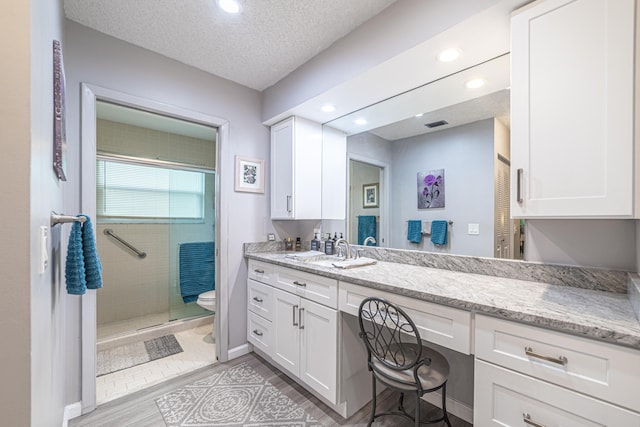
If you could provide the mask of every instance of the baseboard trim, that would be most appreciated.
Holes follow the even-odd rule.
[[[81,402],[76,402],[65,406],[63,416],[62,427],[68,427],[69,420],[76,418],[82,415],[82,406]]]
[[[473,407],[467,404],[454,399],[450,397],[447,397],[446,402],[447,408],[447,412],[473,425]],[[441,408],[442,398],[441,393],[439,392],[429,393],[423,396],[422,399],[439,408]]]
[[[228,356],[228,360],[232,360],[239,357],[249,353],[251,352],[250,344],[247,343],[242,345],[229,349],[227,354]]]

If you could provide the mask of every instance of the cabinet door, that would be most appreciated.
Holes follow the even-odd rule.
[[[634,70],[634,0],[546,0],[526,7],[512,17],[511,157],[512,165],[511,214],[515,217],[629,217],[633,215],[633,140]]]
[[[302,328],[300,354],[300,379],[307,384],[332,403],[337,403],[337,311],[305,299],[301,300],[302,308],[301,323],[300,327]]]
[[[292,117],[275,125],[271,129],[271,163],[270,167],[271,179],[271,217],[274,219],[289,219],[293,217],[293,163],[294,121]]]
[[[274,360],[282,368],[288,371],[294,375],[299,377],[299,365],[300,355],[299,351],[300,341],[300,312],[301,314],[300,298],[287,292],[282,291],[278,289],[273,289],[273,311],[272,356]]]

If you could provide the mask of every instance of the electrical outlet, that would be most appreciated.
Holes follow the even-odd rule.
[[[479,224],[468,224],[468,234],[471,235],[479,235]]]

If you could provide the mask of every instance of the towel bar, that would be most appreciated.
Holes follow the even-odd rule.
[[[50,218],[50,226],[53,227],[59,224],[78,222],[83,223],[87,220],[84,216],[79,217],[75,216],[71,216],[62,214],[58,214],[53,211],[52,210]]]

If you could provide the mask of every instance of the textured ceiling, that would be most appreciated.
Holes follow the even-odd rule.
[[[230,15],[221,11],[214,0],[64,0],[64,7],[67,18],[104,33],[254,89],[262,90],[272,85],[397,0],[238,0],[242,8],[240,14]]]

